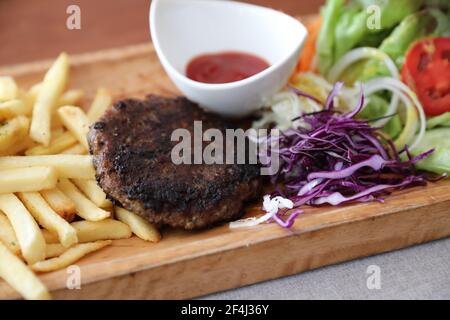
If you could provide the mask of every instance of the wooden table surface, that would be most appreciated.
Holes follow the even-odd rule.
[[[149,41],[148,18],[149,0],[41,0],[37,1],[23,0],[0,0],[0,65],[5,65],[55,57],[60,52],[64,50],[70,53],[77,53],[127,45]],[[306,1],[294,0],[247,0],[246,2],[272,7],[293,15],[311,14],[317,12],[324,0],[310,0]],[[79,6],[81,10],[81,30],[67,30],[66,25],[67,15],[66,10],[71,3]]]

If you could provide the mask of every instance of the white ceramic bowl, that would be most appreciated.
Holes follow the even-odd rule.
[[[183,94],[209,111],[229,117],[241,117],[249,114],[262,106],[265,100],[279,90],[285,85],[297,62],[302,47],[307,35],[306,28],[294,18],[275,10],[248,4],[224,0],[153,0],[150,10],[150,27],[153,43],[161,63],[171,79]],[[188,63],[197,55],[224,51],[240,51],[253,54],[263,58],[270,63],[271,67],[247,79],[223,84],[207,84],[191,80],[185,76],[185,70]]]

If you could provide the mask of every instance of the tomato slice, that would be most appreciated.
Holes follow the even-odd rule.
[[[425,39],[415,43],[409,50],[407,54],[405,63],[402,70],[402,80],[412,88],[416,93],[424,108],[426,115],[431,116],[436,116],[446,112],[450,111],[450,38],[432,38]]]

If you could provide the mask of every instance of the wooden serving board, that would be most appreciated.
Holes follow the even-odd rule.
[[[177,299],[194,297],[293,274],[331,264],[401,248],[449,236],[450,232],[450,181],[435,183],[398,192],[387,198],[384,204],[377,203],[357,204],[337,207],[307,208],[291,229],[285,230],[274,224],[266,224],[247,229],[231,230],[225,225],[209,230],[198,232],[167,230],[163,232],[163,240],[157,244],[148,243],[134,237],[130,239],[115,241],[112,246],[90,255],[80,261],[82,286],[80,290],[66,290],[67,274],[65,270],[41,275],[42,280],[51,290],[54,298],[61,299]],[[83,105],[88,106],[97,88],[101,86],[110,90],[116,99],[127,97],[141,97],[149,93],[171,95],[178,94],[158,62],[155,52],[150,44],[146,44],[71,57],[71,87],[84,89],[87,94]],[[28,87],[40,80],[51,61],[0,68],[0,75],[13,75],[22,86]],[[0,299],[19,298],[18,294],[4,282],[0,282]],[[249,207],[247,215],[254,214],[260,203]]]

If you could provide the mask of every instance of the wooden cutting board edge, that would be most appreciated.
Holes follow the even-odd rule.
[[[55,299],[185,299],[274,279],[349,260],[399,249],[449,236],[450,232],[450,200],[411,210],[401,210],[395,213],[328,227],[299,234],[294,232],[291,235],[237,248],[225,250],[171,263],[129,274],[126,274],[84,285],[81,290],[56,290],[52,292]],[[361,270],[361,277],[366,277],[365,270]]]
[[[109,262],[88,263],[82,266],[82,290],[64,290],[67,277],[64,270],[40,276],[42,280],[48,285],[55,299],[184,299],[277,278],[336,263],[398,249],[449,236],[450,232],[450,199],[447,195],[450,185],[446,184],[431,186],[431,194],[418,203],[410,205],[406,194],[394,194],[387,204],[379,206],[381,210],[375,214],[370,214],[371,208],[364,204],[339,208],[319,214],[309,214],[297,222],[293,231],[283,230],[274,225],[267,225],[257,229],[252,234],[257,241],[249,239],[241,239],[246,245],[237,241],[224,248],[212,250],[205,249],[181,258],[175,251],[171,254],[171,259],[163,259],[163,263],[147,264],[145,255],[122,261],[113,260]],[[6,290],[4,285],[0,292],[0,298],[19,298],[12,289]],[[411,195],[416,196],[425,190],[415,189]],[[239,238],[246,231],[238,231],[235,237]],[[153,254],[149,247],[146,256]],[[326,223],[321,224],[314,220],[321,220]]]
[[[70,64],[71,68],[87,64],[93,64],[97,62],[102,62],[121,59],[127,59],[134,56],[138,56],[144,54],[154,51],[152,44],[147,42],[139,44],[131,45],[124,47],[106,49],[93,52],[89,52],[78,54],[70,55]],[[43,73],[48,69],[54,61],[54,58],[50,59],[29,62],[13,65],[8,65],[0,66],[0,75],[9,75],[14,77],[24,75],[22,74]]]

